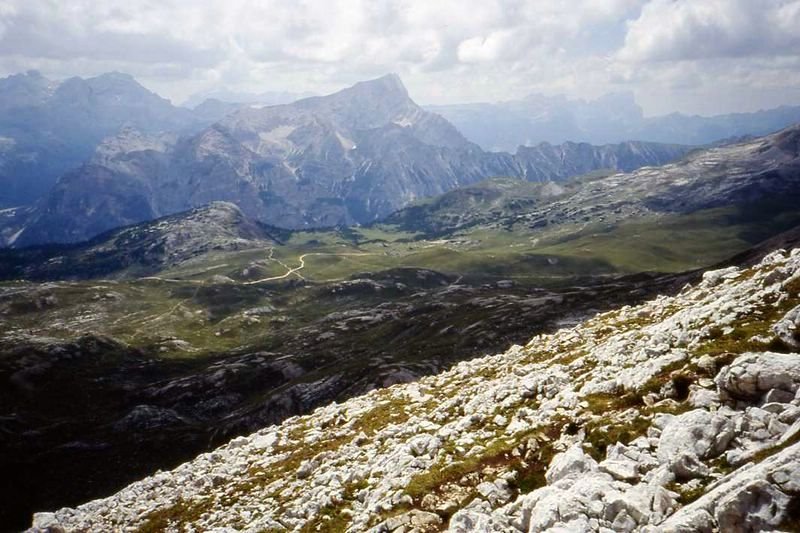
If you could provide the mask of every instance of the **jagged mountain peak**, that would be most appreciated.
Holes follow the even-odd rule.
[[[392,122],[408,125],[413,123],[425,114],[412,100],[397,74],[389,74],[379,78],[362,82],[329,95],[307,98],[286,106],[301,110],[305,110],[330,119],[339,127],[357,130],[378,128]]]
[[[386,101],[394,103],[406,103],[413,102],[410,98],[407,90],[400,78],[398,74],[390,73],[375,79],[362,81],[358,82],[351,86],[325,96],[315,96],[298,100],[297,104],[308,105],[313,105],[323,101],[335,99],[368,98],[379,98]]]
[[[8,76],[0,79],[0,87],[6,85],[24,83],[53,83],[43,75],[40,71],[33,69],[27,71],[14,74]]]
[[[363,93],[366,92],[379,94],[388,97],[394,96],[398,98],[408,98],[409,94],[399,75],[395,73],[389,73],[377,78],[356,83],[350,90]]]
[[[160,104],[165,107],[170,106],[169,101],[159,96],[142,85],[131,75],[118,72],[109,72],[91,78],[73,77],[66,80],[55,90],[54,99],[56,105],[81,105],[88,99],[110,103],[116,103],[120,97],[132,98],[136,101],[147,101]]]
[[[17,108],[40,105],[50,97],[54,89],[54,83],[50,80],[46,78],[38,71],[32,70],[23,73],[16,74],[0,79],[0,111]]]
[[[378,128],[394,122],[406,126],[413,124],[427,114],[412,101],[397,74],[390,74],[379,78],[359,83],[328,95],[308,97],[291,103],[259,108],[248,107],[230,115],[221,121],[221,125],[231,131],[257,135],[274,131],[277,127],[284,126],[283,132],[287,134],[286,126],[337,129],[343,134],[350,134],[354,131]]]
[[[601,168],[628,170],[647,164],[662,164],[686,153],[687,147],[653,147],[643,157],[615,147],[599,149],[583,144],[563,155],[556,149],[517,153],[488,153],[466,140],[455,127],[439,115],[422,109],[410,98],[398,75],[391,74],[341,90],[331,95],[308,98],[288,104],[260,108],[244,107],[195,134],[179,139],[166,156],[155,152],[146,159],[141,149],[135,162],[114,160],[110,169],[89,168],[80,176],[62,179],[47,198],[47,210],[37,209],[26,229],[14,243],[15,247],[44,242],[68,242],[88,238],[102,230],[176,212],[219,199],[234,200],[250,216],[270,224],[291,228],[328,227],[356,222],[369,224],[421,197],[429,197],[497,175],[516,176],[535,181],[557,180]],[[132,124],[149,135],[161,131],[149,129],[150,117],[134,108],[117,107],[113,97],[101,99],[109,123],[119,127],[120,119],[141,119]],[[96,96],[88,90],[71,101],[90,101]],[[14,228],[5,234],[18,235],[20,219],[14,218]],[[117,173],[110,179],[103,170]]]

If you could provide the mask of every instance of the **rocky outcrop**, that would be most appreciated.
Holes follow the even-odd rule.
[[[233,530],[433,531],[445,527],[452,531],[759,531],[784,527],[796,520],[800,464],[800,403],[794,381],[776,378],[779,372],[790,372],[800,353],[777,353],[773,326],[800,303],[800,250],[773,253],[747,272],[730,269],[712,274],[678,294],[601,315],[491,357],[461,363],[448,372],[317,409],[314,413],[241,437],[170,472],[160,472],[102,500],[35,516],[32,531],[145,529],[170,531]]]
[[[782,399],[787,401],[793,399],[800,385],[800,358],[793,354],[765,353],[747,354],[736,360],[735,364],[725,369],[716,378],[720,393],[723,399],[739,399],[755,401],[763,399],[768,394],[771,400],[777,400]]]
[[[123,273],[130,275],[149,275],[207,253],[217,251],[232,251],[271,246],[277,242],[267,228],[244,215],[237,205],[226,202],[213,202],[207,205],[178,214],[104,233],[87,242],[62,247],[38,247],[5,252],[6,261],[0,262],[0,279],[35,279],[112,277]]]
[[[781,341],[793,349],[800,349],[800,305],[790,311],[778,322],[774,326],[773,330]]]

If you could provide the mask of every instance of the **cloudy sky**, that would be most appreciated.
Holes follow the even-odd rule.
[[[222,0],[0,0],[0,75],[36,68],[51,77],[85,76],[113,70],[131,73],[148,87],[178,103],[196,91],[220,87],[249,92],[282,91],[323,93],[389,72],[399,73],[418,103],[448,103],[515,99],[534,92],[592,98],[610,91],[633,91],[648,115],[678,111],[703,114],[744,111],[800,102],[800,0]]]

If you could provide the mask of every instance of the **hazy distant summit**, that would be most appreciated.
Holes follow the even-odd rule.
[[[308,92],[270,91],[255,93],[236,91],[225,88],[214,89],[197,92],[188,97],[181,105],[185,107],[193,109],[209,100],[217,100],[221,102],[232,104],[241,104],[263,106],[286,104],[304,98],[315,96],[315,94]]]
[[[529,95],[523,99],[503,102],[429,106],[426,108],[445,117],[459,129],[467,138],[488,150],[514,150],[521,145],[532,146],[541,142],[560,143],[567,141],[577,141],[595,144],[617,143],[635,139],[641,141],[700,145],[746,135],[765,135],[800,121],[800,106],[787,106],[750,113],[738,113],[706,117],[686,115],[679,113],[655,117],[645,117],[632,92],[623,92],[604,95],[595,100],[572,100],[562,96]]]
[[[16,206],[33,202],[52,187],[62,174],[79,166],[90,157],[98,144],[105,138],[116,133],[123,127],[132,127],[149,134],[169,132],[186,134],[197,130],[222,117],[208,110],[201,114],[173,106],[170,102],[145,88],[128,74],[113,72],[90,78],[73,77],[61,82],[49,80],[36,70],[0,79],[0,207]],[[212,110],[224,114],[226,109]]]

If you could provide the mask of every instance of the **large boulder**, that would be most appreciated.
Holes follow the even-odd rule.
[[[598,467],[598,463],[591,457],[585,453],[578,443],[564,452],[558,454],[553,458],[545,475],[546,480],[548,484],[553,484],[563,479],[570,479],[575,478],[589,472],[597,471]]]
[[[730,494],[718,503],[715,513],[715,517],[720,531],[755,532],[775,530],[787,518],[787,509],[791,498],[765,480],[754,480],[741,490]]]
[[[795,349],[800,349],[800,304],[798,306],[789,311],[786,315],[773,326],[773,331],[783,343]]]
[[[657,452],[657,457],[660,463],[674,463],[687,464],[686,456],[701,459],[717,456],[724,451],[734,436],[734,426],[728,418],[702,409],[697,409],[674,417],[667,423],[662,432]]]
[[[722,400],[737,399],[751,401],[761,400],[768,392],[774,389],[795,394],[800,386],[800,354],[785,354],[769,352],[761,353],[747,353],[738,358],[730,365],[722,369],[715,379]]]

